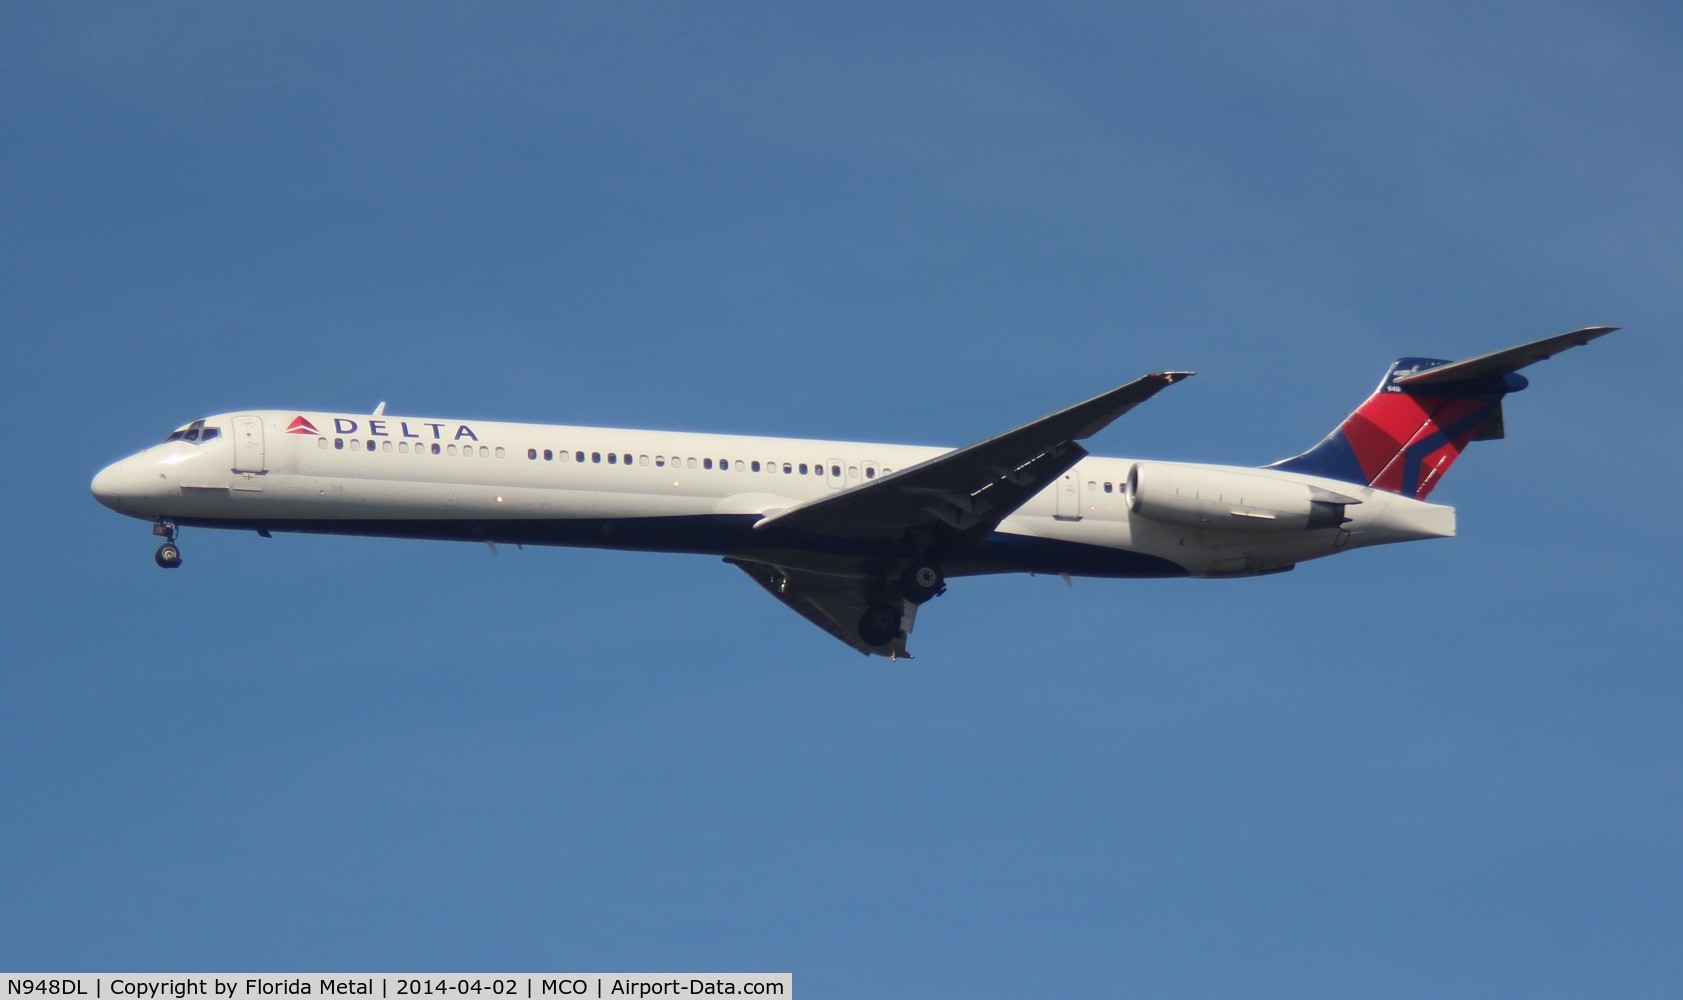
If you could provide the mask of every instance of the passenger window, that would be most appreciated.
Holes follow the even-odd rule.
[[[318,438],[318,448],[325,450],[328,446],[327,439],[323,438]]]
[[[831,466],[830,473],[831,477],[839,478],[841,475],[841,470],[840,466]]]
[[[851,479],[859,477],[858,466],[848,466],[848,477]]]
[[[743,460],[735,460],[735,471],[741,472],[745,471],[745,464]]]
[[[578,451],[574,453],[575,455],[575,460],[580,463],[584,462],[585,458],[585,453],[581,451]]]
[[[704,469],[712,470],[713,465],[713,460],[710,458],[705,458],[703,461],[703,465]]]
[[[344,441],[340,438],[334,438],[334,446],[335,450],[344,450]]]
[[[650,464],[649,456],[645,455],[639,455],[639,466],[646,467]]]
[[[665,460],[663,456],[657,455],[655,458],[655,466],[658,468],[663,468],[665,464]]]
[[[352,439],[350,442],[350,450],[354,452],[359,452],[361,449],[361,441],[358,439]]]
[[[591,452],[591,462],[598,465],[601,461],[601,453],[597,452]]]
[[[751,471],[756,472],[756,473],[761,471],[761,463],[757,460],[751,461]]]
[[[874,479],[876,475],[876,469],[872,467],[866,467],[865,472],[866,479]]]
[[[376,449],[376,442],[371,439],[367,441],[366,451],[373,453]]]
[[[687,468],[694,470],[697,465],[697,460],[693,457],[689,457],[686,461]]]
[[[488,446],[481,445],[478,449],[479,455],[482,458],[486,458],[490,457],[490,452]]]
[[[528,448],[528,460],[536,460],[537,456],[537,450],[534,448]]]
[[[804,462],[798,465],[799,474],[803,476],[808,475],[808,466]]]
[[[1103,484],[1103,493],[1109,494],[1113,492],[1113,484],[1108,481]]]
[[[437,442],[431,444],[430,449],[431,454],[436,456],[441,454],[441,447]]]
[[[793,469],[791,463],[786,462],[782,464],[782,470],[783,474],[792,474]]]
[[[381,450],[386,453],[391,453],[393,450],[393,442],[387,440],[381,442]]]
[[[399,453],[406,454],[409,452],[409,444],[405,441],[399,441],[397,448]]]

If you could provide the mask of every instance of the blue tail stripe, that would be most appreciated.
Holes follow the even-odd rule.
[[[1340,426],[1308,452],[1267,466],[1270,469],[1322,476],[1343,482],[1366,484],[1367,479],[1353,448]]]

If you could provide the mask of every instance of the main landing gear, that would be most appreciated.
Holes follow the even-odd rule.
[[[878,603],[870,605],[861,618],[858,628],[860,637],[866,644],[875,647],[890,644],[901,632],[901,613],[899,609],[888,604]]]
[[[154,526],[153,533],[165,537],[165,541],[155,552],[155,562],[161,568],[170,569],[180,567],[182,560],[181,553],[175,542],[178,529],[174,522],[166,519],[158,521]]]
[[[921,605],[945,592],[944,575],[934,563],[920,560],[911,564],[900,577],[900,588],[906,599],[917,605]]]
[[[867,607],[858,624],[859,637],[869,646],[879,647],[888,645],[902,634],[902,600],[920,606],[946,591],[944,575],[935,563],[919,559],[906,568],[898,578],[878,579],[872,603]]]

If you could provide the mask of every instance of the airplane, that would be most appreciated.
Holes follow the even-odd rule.
[[[1518,370],[1617,330],[1598,325],[1460,361],[1405,356],[1392,363],[1376,390],[1320,443],[1294,457],[1256,468],[1095,456],[1080,443],[1191,372],[1157,372],[964,448],[391,416],[382,402],[372,414],[277,410],[237,411],[194,420],[155,445],[103,468],[90,483],[95,499],[119,513],[153,522],[159,567],[180,567],[180,527],[428,539],[704,554],[722,557],[779,600],[859,653],[902,659],[919,609],[959,577],[1014,572],[1107,578],[1244,577],[1288,571],[1301,562],[1374,545],[1454,536],[1455,508],[1426,501],[1468,443],[1504,437],[1502,399],[1529,384]]]

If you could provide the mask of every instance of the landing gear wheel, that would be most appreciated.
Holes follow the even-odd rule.
[[[902,591],[906,599],[917,605],[922,605],[945,591],[944,577],[939,568],[933,563],[920,561],[912,564],[902,575],[900,581]]]
[[[157,549],[155,556],[155,560],[158,566],[166,569],[180,567],[182,560],[180,552],[176,545],[170,542],[166,542]]]
[[[878,647],[886,645],[894,640],[900,633],[901,612],[888,604],[876,604],[868,607],[860,620],[858,628],[861,639],[869,646]]]

